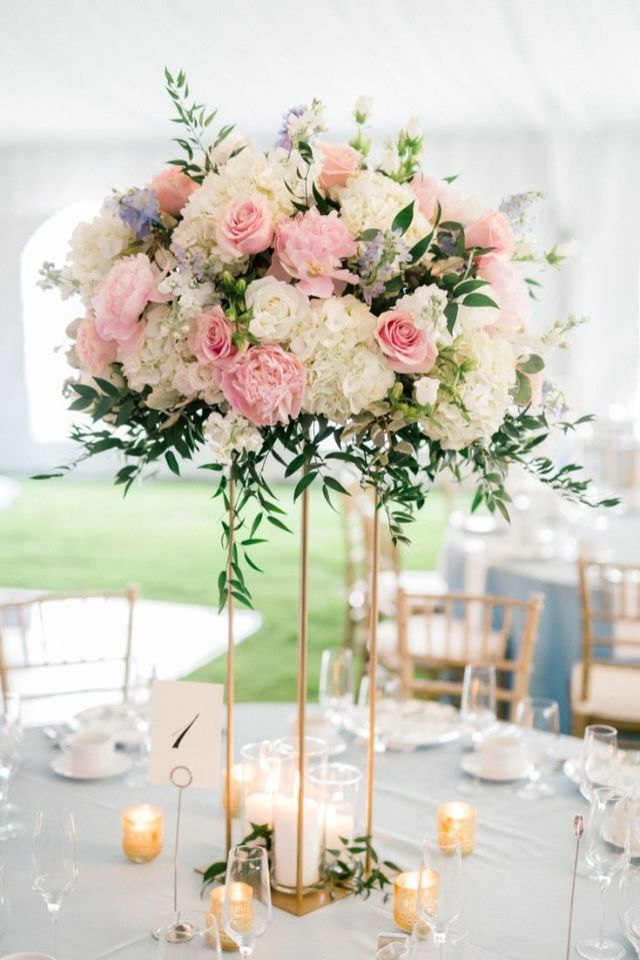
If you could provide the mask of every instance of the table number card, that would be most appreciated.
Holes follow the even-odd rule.
[[[223,686],[218,684],[181,681],[156,680],[153,686],[151,704],[151,728],[150,779],[152,783],[171,783],[171,770],[178,766],[187,767],[191,774],[193,786],[216,788],[219,784],[222,720]]]

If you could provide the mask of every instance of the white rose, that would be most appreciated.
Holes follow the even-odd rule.
[[[296,329],[309,321],[309,299],[294,286],[271,277],[264,277],[249,284],[246,296],[247,305],[252,308],[253,315],[249,325],[249,332],[258,339],[274,342],[284,342],[291,339]]]
[[[431,377],[422,377],[414,382],[414,397],[417,403],[422,406],[426,406],[433,405],[436,401],[439,385],[439,381]]]

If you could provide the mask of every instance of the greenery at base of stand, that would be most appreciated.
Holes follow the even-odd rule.
[[[362,836],[351,839],[340,837],[343,849],[326,849],[321,870],[321,885],[331,893],[337,889],[347,890],[354,895],[366,899],[376,890],[382,892],[386,901],[395,874],[399,873],[401,868],[389,860],[380,860],[372,845],[370,836]],[[272,852],[273,830],[267,825],[259,825],[251,823],[252,830],[239,844],[244,845],[259,845],[265,847],[269,856]],[[203,892],[211,884],[225,882],[227,863],[219,860],[208,867],[203,876]],[[372,869],[367,874],[365,870],[365,859],[368,852]]]

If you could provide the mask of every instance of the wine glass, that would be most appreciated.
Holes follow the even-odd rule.
[[[559,733],[559,706],[557,701],[549,698],[527,697],[518,704],[517,713],[517,723],[523,728],[524,744],[531,767],[528,784],[518,790],[518,795],[527,799],[536,799],[540,797],[552,795],[555,791],[552,785],[544,781],[544,777],[551,773],[555,765],[554,757],[555,753],[554,749]]]
[[[8,926],[9,914],[8,903],[7,872],[6,863],[0,859],[0,941],[6,932]]]
[[[319,702],[328,717],[337,727],[341,726],[346,712],[353,706],[354,688],[354,678],[353,655],[351,650],[346,648],[326,649],[322,652],[319,685]]]
[[[441,960],[443,953],[443,945],[451,928],[459,921],[463,913],[463,901],[461,855],[460,842],[456,839],[443,839],[437,843],[426,841],[423,846],[423,851],[418,903],[418,917],[429,926],[437,949],[436,955]]]
[[[132,678],[129,690],[127,705],[128,725],[133,735],[133,764],[125,779],[125,784],[130,787],[139,788],[148,785],[148,763],[150,747],[150,728],[149,705],[152,685],[156,674],[155,665],[142,666],[138,661],[132,661]]]
[[[32,886],[44,899],[52,921],[53,947],[53,956],[57,958],[57,919],[64,896],[70,892],[76,884],[78,873],[76,857],[75,828],[74,814],[65,808],[52,807],[38,810],[33,840],[32,869]]]
[[[402,687],[400,678],[379,664],[375,674],[374,693],[377,705],[376,714],[376,722],[374,734],[374,748],[376,752],[386,752],[386,739],[392,736],[400,718],[400,713],[402,697]],[[367,673],[361,677],[359,686],[357,705],[364,732],[360,735],[368,736],[369,727],[370,677]]]
[[[600,884],[601,894],[601,923],[598,937],[578,942],[576,946],[577,953],[586,960],[622,960],[625,956],[625,948],[620,944],[605,938],[605,919],[606,893],[615,874],[624,867],[626,856],[626,843],[616,843],[617,835],[616,825],[620,815],[620,806],[625,806],[628,802],[626,795],[608,787],[596,787],[593,791],[593,797],[587,822],[585,842],[585,860]]]
[[[474,744],[478,743],[489,728],[496,723],[497,715],[496,684],[496,670],[494,665],[482,664],[468,664],[465,668],[464,673],[461,706],[461,719]]]
[[[20,721],[20,704],[19,697],[15,694],[6,694],[0,702],[0,840],[10,839],[23,831],[23,825],[15,818],[17,807],[9,802],[9,789],[11,778],[17,769],[22,755],[23,743],[23,732]]]
[[[640,860],[632,859],[626,863],[620,879],[618,903],[618,916],[623,932],[634,948],[639,959],[640,957]]]
[[[617,729],[611,726],[603,724],[587,725],[584,733],[580,790],[583,797],[591,803],[595,788],[601,786],[615,787],[618,770],[617,741]]]
[[[266,850],[258,846],[239,845],[230,850],[227,867],[223,913],[225,931],[237,944],[242,960],[252,956],[256,939],[266,931],[271,919],[271,898],[269,869]]]

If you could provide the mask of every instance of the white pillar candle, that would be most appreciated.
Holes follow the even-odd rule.
[[[343,846],[342,842],[340,838],[345,838],[350,841],[354,838],[354,827],[355,823],[353,814],[349,812],[339,812],[333,805],[328,804],[325,809],[325,848],[340,850]]]
[[[277,885],[291,888],[296,887],[298,799],[286,797],[278,793],[275,798],[274,819],[274,847],[275,881]],[[302,882],[305,887],[318,883],[320,879],[321,820],[319,804],[315,800],[305,799],[303,803],[303,859]]]
[[[245,797],[244,822],[244,835],[248,836],[252,830],[251,824],[255,824],[261,826],[265,824],[271,826],[273,821],[274,794],[270,792],[256,792]]]

